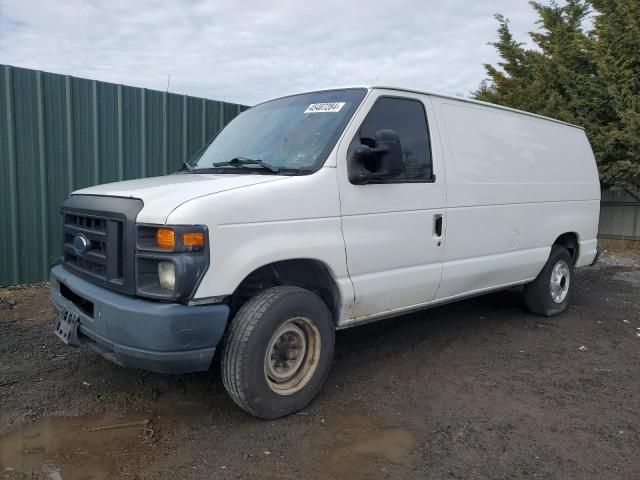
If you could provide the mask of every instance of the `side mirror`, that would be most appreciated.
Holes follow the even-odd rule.
[[[351,183],[356,184],[365,184],[373,180],[377,180],[394,177],[403,172],[405,168],[401,145],[398,134],[392,130],[378,130],[375,135],[375,148],[364,145],[357,146],[353,151],[348,160],[348,176]]]

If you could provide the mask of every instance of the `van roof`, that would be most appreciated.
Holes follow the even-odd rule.
[[[401,91],[422,94],[460,101],[489,107],[526,115],[580,129],[584,131],[584,127],[566,122],[560,120],[526,111],[500,105],[468,98],[428,91],[423,91],[391,86],[361,86],[358,88],[377,89],[381,89]]]
[[[397,91],[421,94],[454,100],[473,104],[482,105],[488,107],[525,115],[579,129],[584,131],[584,127],[541,115],[500,105],[458,96],[450,95],[428,91],[424,91],[399,87],[376,85],[350,85],[348,86],[341,86],[330,88],[322,88],[315,90],[303,91],[281,97],[276,97],[268,100],[271,100],[306,93],[345,89],[355,89],[357,88],[371,90],[376,89],[395,90]]]

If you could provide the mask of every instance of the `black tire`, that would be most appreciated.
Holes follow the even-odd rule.
[[[528,309],[532,312],[540,315],[549,317],[557,315],[565,311],[568,305],[574,282],[574,265],[572,257],[566,248],[558,245],[554,245],[546,264],[534,281],[526,285],[524,291],[525,299]],[[563,274],[554,276],[557,278],[565,278],[560,283],[561,288],[556,291],[556,297],[555,301],[551,285],[554,269],[558,266]],[[566,285],[566,294],[562,293],[565,289]],[[558,286],[557,280],[554,285]],[[565,271],[563,264],[567,267]]]
[[[265,419],[274,419],[294,413],[309,404],[319,392],[328,374],[334,351],[335,331],[330,311],[322,300],[314,293],[298,287],[278,286],[259,293],[244,304],[233,319],[223,347],[222,358],[222,377],[225,388],[235,403],[250,414]],[[304,327],[312,330],[308,337],[319,338],[319,342],[314,343],[316,352],[308,364],[314,366],[304,369],[305,359],[298,371],[308,371],[292,389],[301,388],[295,392],[275,393],[282,385],[270,378],[268,374],[270,363],[277,354],[273,353],[280,343],[273,344],[275,334],[293,323],[295,319],[303,319]],[[291,337],[286,337],[284,348],[288,356]],[[267,349],[272,352],[267,360]],[[310,347],[303,350],[309,354]]]

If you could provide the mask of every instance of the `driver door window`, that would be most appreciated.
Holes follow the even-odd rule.
[[[403,157],[405,165],[404,171],[396,176],[384,180],[378,183],[429,182],[434,181],[428,128],[424,106],[421,101],[410,99],[384,96],[379,98],[371,109],[360,128],[358,133],[351,143],[350,150],[355,149],[359,143],[375,148],[375,133],[380,130],[393,130],[398,134],[402,148]]]

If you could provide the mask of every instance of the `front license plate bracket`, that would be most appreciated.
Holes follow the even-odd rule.
[[[77,334],[79,322],[79,315],[65,308],[62,308],[59,312],[54,330],[55,334],[67,345],[79,345],[78,335]]]

